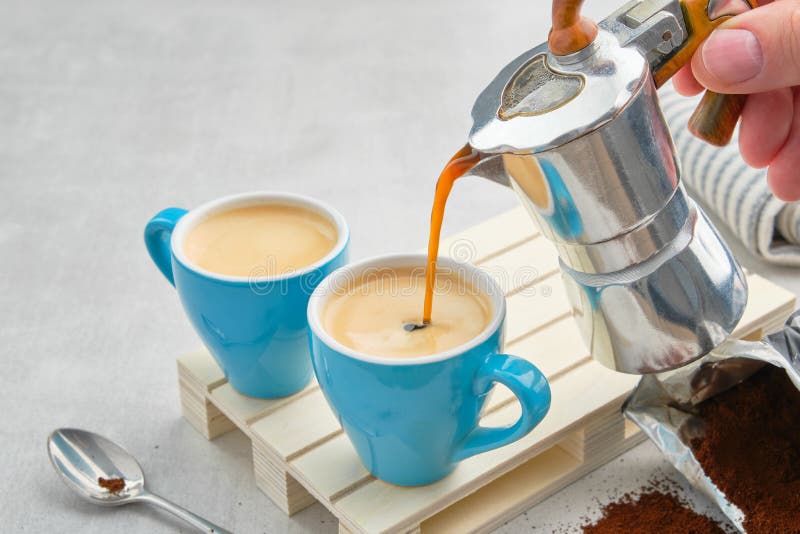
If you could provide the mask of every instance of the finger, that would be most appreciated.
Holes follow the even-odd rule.
[[[691,65],[687,64],[678,71],[672,78],[674,89],[680,94],[684,96],[693,96],[698,94],[703,91],[704,87],[697,81],[692,72]]]
[[[790,133],[786,141],[770,164],[767,177],[768,183],[777,197],[786,201],[795,201],[800,200],[800,90],[795,89],[793,102],[794,108],[793,120]]]
[[[739,140],[740,151],[745,161],[751,166],[758,168],[764,167],[770,164],[780,149],[784,146],[791,130],[793,119],[793,93],[791,89],[787,88],[767,92],[754,94],[748,97],[742,113]]]
[[[691,62],[694,75],[702,85],[714,91],[724,93],[755,93],[800,84],[800,0],[781,0],[764,5],[730,19],[718,28],[702,43]]]

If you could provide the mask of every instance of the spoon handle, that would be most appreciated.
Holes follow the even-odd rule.
[[[195,527],[199,530],[208,534],[233,534],[232,532],[222,528],[191,512],[155,494],[145,491],[136,500],[160,507]]]

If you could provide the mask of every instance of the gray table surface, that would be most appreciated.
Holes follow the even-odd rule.
[[[190,207],[225,194],[251,190],[286,190],[315,196],[336,205],[351,223],[353,258],[424,247],[435,176],[450,154],[465,141],[473,99],[503,64],[547,36],[547,3],[516,0],[277,2],[249,0],[71,0],[0,0],[0,329],[2,430],[0,528],[5,532],[175,532],[184,527],[162,513],[138,507],[104,510],[82,502],[58,481],[45,454],[45,436],[56,426],[77,426],[98,431],[119,442],[141,460],[151,488],[238,532],[336,532],[336,520],[318,504],[289,519],[254,486],[248,440],[234,432],[209,443],[180,417],[175,357],[199,345],[174,292],[149,261],[142,242],[142,228],[151,215],[169,205]],[[651,445],[645,443],[508,523],[500,532],[570,530],[610,499],[654,477],[677,476]],[[446,232],[456,232],[515,205],[512,193],[478,179],[457,185],[446,218]],[[737,248],[742,263],[797,291],[800,283],[793,270],[768,267]],[[586,8],[596,18],[620,2],[594,0]]]

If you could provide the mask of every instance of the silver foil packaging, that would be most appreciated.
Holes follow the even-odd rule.
[[[686,366],[668,372],[643,376],[623,407],[624,414],[642,429],[674,466],[686,477],[690,484],[710,497],[737,528],[744,533],[745,514],[725,496],[704,471],[692,452],[690,440],[703,436],[704,422],[698,414],[697,405],[746,380],[765,365],[770,364],[784,368],[793,384],[800,390],[800,311],[796,311],[788,320],[784,329],[757,342],[734,340],[726,341],[704,357]]]

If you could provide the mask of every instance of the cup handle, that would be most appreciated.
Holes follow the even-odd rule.
[[[188,211],[180,208],[171,207],[163,210],[153,217],[147,224],[144,231],[144,238],[147,249],[151,258],[161,272],[173,286],[175,286],[172,268],[170,242],[173,231],[177,223]]]
[[[507,386],[520,402],[522,409],[521,417],[512,425],[507,427],[475,427],[457,447],[451,459],[454,463],[478,454],[509,444],[523,437],[539,424],[549,410],[551,399],[551,394],[548,382],[539,369],[526,360],[515,356],[503,354],[493,354],[479,369],[474,379],[475,392],[483,393],[493,381]]]

